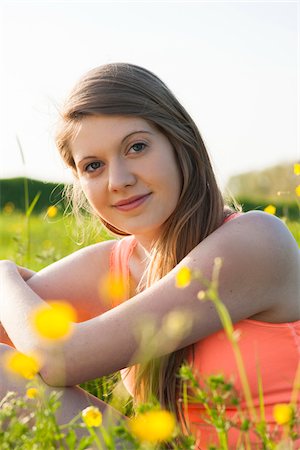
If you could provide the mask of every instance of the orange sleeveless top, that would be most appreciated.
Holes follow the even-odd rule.
[[[273,427],[274,423],[272,412],[274,405],[280,403],[289,403],[291,399],[291,394],[296,372],[300,362],[300,320],[288,323],[271,323],[247,319],[237,323],[233,326],[240,334],[239,342],[254,403],[259,417],[259,404],[258,373],[262,383],[266,422]],[[241,385],[232,348],[223,330],[221,330],[195,343],[189,357],[189,363],[191,363],[196,374],[200,374],[201,379],[213,374],[223,374],[226,379],[233,381],[242,401],[241,410],[247,410],[246,405],[243,399]],[[185,418],[197,440],[196,448],[206,450],[210,445],[218,442],[214,428],[207,424],[204,419],[204,410],[201,404],[190,403]],[[124,276],[128,282],[128,295],[129,293],[129,260],[137,242],[132,235],[116,242],[112,250],[110,261],[110,269],[112,273]],[[239,436],[237,431],[229,430],[229,448],[235,448]],[[123,380],[128,390],[132,393],[132,377]],[[228,410],[228,416],[233,416],[237,409]],[[255,436],[251,436],[251,444],[255,444],[256,440]],[[232,215],[226,221],[232,219],[237,215]]]

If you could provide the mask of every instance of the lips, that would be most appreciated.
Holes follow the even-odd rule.
[[[113,207],[120,211],[130,211],[138,207],[147,201],[147,200],[151,194],[152,193],[147,193],[149,194],[135,196],[122,200],[114,204]]]

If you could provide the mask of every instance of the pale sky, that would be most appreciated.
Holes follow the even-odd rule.
[[[60,161],[53,139],[57,108],[78,79],[88,70],[102,64],[121,61],[141,65],[156,73],[173,91],[197,123],[209,150],[221,187],[231,175],[251,170],[257,170],[282,162],[294,162],[300,159],[299,146],[299,36],[300,10],[298,1],[200,1],[196,2],[182,1],[108,1],[9,1],[0,2],[1,50],[1,77],[0,178],[25,175],[39,179],[53,181],[66,181],[71,179],[69,172]],[[25,169],[18,149],[16,135],[21,142],[26,162]]]

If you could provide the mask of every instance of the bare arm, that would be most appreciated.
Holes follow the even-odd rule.
[[[102,302],[99,293],[99,285],[101,278],[106,275],[109,269],[109,258],[112,246],[115,241],[107,241],[101,243],[89,246],[75,252],[43,269],[35,274],[27,280],[28,286],[44,300],[66,300],[72,304],[78,313],[79,321],[83,321],[99,315],[108,309],[108,305]]]
[[[161,343],[154,356],[159,356],[195,342],[220,329],[221,325],[216,313],[209,302],[201,302],[195,297],[201,287],[196,281],[184,290],[175,288],[175,276],[178,269],[184,265],[201,271],[206,277],[210,279],[214,258],[223,257],[224,263],[220,278],[220,294],[229,311],[234,322],[261,314],[266,314],[266,320],[278,322],[287,320],[283,312],[286,308],[286,303],[292,305],[293,298],[299,299],[299,250],[294,240],[280,220],[262,213],[249,213],[226,224],[213,233],[193,250],[184,260],[165,277],[148,289],[110,311],[87,321],[75,325],[75,332],[64,347],[65,373],[60,372],[51,354],[44,354],[45,365],[41,373],[47,383],[54,385],[71,385],[116,371],[132,363],[139,362],[135,358],[138,347],[135,330],[138,323],[146,316],[152,315],[159,325],[164,316],[175,309],[187,309],[194,318],[189,334],[174,345]],[[18,349],[26,352],[39,347],[39,343],[24,318],[43,301],[34,293],[11,267],[7,267],[2,270],[8,280],[0,308],[1,318],[8,333]],[[300,319],[296,316],[299,309],[298,303],[293,310],[293,320]],[[285,301],[285,309],[281,306]]]
[[[109,255],[114,241],[108,241],[86,247],[52,264],[38,272],[36,272],[21,266],[16,266],[18,272],[23,280],[27,282],[28,286],[44,300],[66,300],[71,303],[77,312],[78,321],[85,321],[100,314],[109,309],[109,305],[101,301],[99,293],[99,284],[101,277],[105,275],[109,268]],[[13,344],[8,335],[0,320],[0,343],[4,343],[13,346]],[[3,292],[3,286],[0,291]]]

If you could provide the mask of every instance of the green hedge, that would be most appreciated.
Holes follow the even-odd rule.
[[[276,215],[279,217],[285,217],[291,220],[300,221],[300,202],[289,200],[283,200],[278,197],[278,200],[270,199],[263,199],[248,197],[235,197],[236,202],[242,206],[244,212],[255,210],[264,210],[265,207],[271,204],[276,207]]]
[[[64,184],[45,182],[31,179],[27,179],[28,184],[29,204],[32,202],[36,195],[40,192],[40,196],[34,208],[34,212],[38,213],[44,210],[49,206],[55,204],[59,209],[64,210],[64,204],[62,196],[62,192],[64,187]],[[0,180],[0,209],[2,210],[8,203],[12,203],[15,210],[25,212],[25,186],[24,184],[25,178],[13,178],[9,179],[4,179]]]

